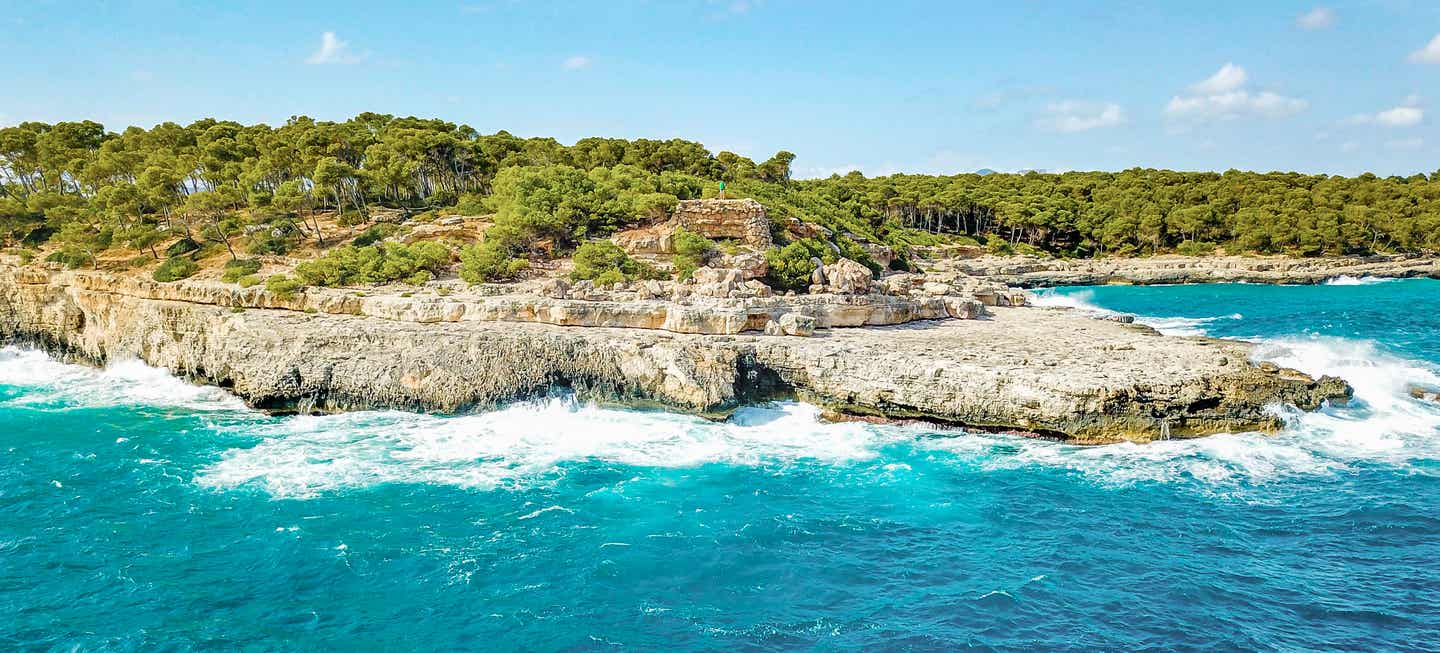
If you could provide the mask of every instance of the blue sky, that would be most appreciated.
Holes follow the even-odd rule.
[[[0,122],[92,118],[114,128],[207,117],[278,123],[297,113],[337,121],[363,111],[445,118],[487,131],[553,136],[566,143],[585,136],[687,138],[761,159],[782,148],[796,152],[796,173],[810,177],[835,171],[951,173],[979,169],[1121,169],[1138,165],[1190,170],[1248,169],[1340,173],[1410,174],[1440,169],[1440,3],[1432,0],[1146,2],[1117,0],[978,2],[743,0],[556,2],[485,0],[386,2],[250,2],[218,9],[188,2],[108,2],[91,5],[34,0],[13,5],[1,15]]]

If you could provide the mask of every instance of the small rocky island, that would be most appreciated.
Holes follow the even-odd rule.
[[[795,397],[822,405],[836,418],[924,420],[977,429],[1013,431],[1081,443],[1140,441],[1244,430],[1276,430],[1282,423],[1269,406],[1283,402],[1309,411],[1350,394],[1346,383],[1250,360],[1251,346],[1241,342],[1163,336],[1148,327],[1067,310],[1026,306],[1026,293],[1008,284],[1028,273],[974,268],[965,254],[919,262],[918,271],[875,275],[870,268],[840,255],[827,265],[816,259],[807,294],[778,293],[764,283],[767,247],[776,228],[801,236],[816,226],[796,220],[774,226],[756,200],[683,200],[666,221],[615,234],[611,240],[630,256],[660,265],[675,252],[676,234],[689,232],[735,244],[682,281],[568,282],[561,266],[516,283],[469,284],[443,278],[416,288],[309,288],[293,293],[196,278],[164,283],[121,273],[62,269],[12,260],[0,265],[0,334],[10,341],[35,345],[66,358],[94,363],[134,357],[197,381],[228,388],[253,406],[276,411],[324,411],[382,408],[451,412],[481,409],[566,388],[598,401],[689,411],[719,417],[743,403]],[[455,236],[476,228],[458,216],[412,232]],[[887,264],[896,253],[881,245],[862,243],[871,259]],[[277,257],[265,265],[279,268],[291,263]]]

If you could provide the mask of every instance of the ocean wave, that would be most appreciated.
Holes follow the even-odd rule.
[[[1349,275],[1342,275],[1324,280],[1323,285],[1342,286],[1357,286],[1372,285],[1395,281],[1397,279],[1368,276],[1357,277]]]
[[[1085,447],[999,434],[938,433],[928,428],[824,422],[817,407],[796,402],[743,408],[725,423],[682,414],[601,408],[567,397],[519,403],[483,414],[449,417],[389,411],[270,418],[246,411],[246,418],[208,424],[228,437],[252,438],[253,445],[226,449],[194,475],[197,484],[219,489],[257,487],[277,497],[307,498],[335,491],[387,483],[429,483],[480,489],[523,486],[555,479],[568,462],[598,461],[633,467],[670,468],[718,464],[741,466],[812,464],[874,468],[867,482],[882,482],[914,472],[910,453],[944,452],[951,463],[989,471],[1039,467],[1073,470],[1104,484],[1191,482],[1212,488],[1266,482],[1301,475],[1330,474],[1367,462],[1409,467],[1416,461],[1440,460],[1440,405],[1409,397],[1410,384],[1440,388],[1440,372],[1436,366],[1395,356],[1373,342],[1325,337],[1260,339],[1254,357],[1315,374],[1344,377],[1355,389],[1354,401],[1309,413],[1277,409],[1289,424],[1280,434],[1235,433],[1187,440]],[[0,349],[0,383],[26,389],[10,403],[55,408],[144,404],[208,410],[244,409],[237,399],[219,389],[191,385],[157,369],[130,360],[100,370],[60,363],[35,350]]]
[[[219,388],[188,383],[163,370],[133,359],[116,361],[101,369],[63,363],[36,349],[8,346],[0,349],[0,385],[22,388],[23,393],[5,403],[14,406],[29,406],[56,409],[141,405],[199,410],[243,410],[246,406],[237,397]]]
[[[1150,326],[1165,335],[1186,336],[1205,335],[1205,326],[1220,320],[1238,320],[1244,317],[1238,313],[1220,316],[1202,317],[1167,317],[1125,314],[1101,307],[1093,302],[1094,292],[1086,290],[1064,293],[1048,290],[1030,292],[1030,301],[1034,306],[1061,308],[1067,308],[1098,316],[1115,315],[1132,315],[1137,323]]]
[[[899,429],[878,429],[862,423],[823,423],[817,407],[796,403],[743,408],[728,422],[719,423],[688,415],[600,408],[568,397],[518,403],[499,410],[476,415],[445,417],[399,412],[360,412],[335,415],[294,417],[258,426],[235,426],[260,439],[254,446],[226,451],[220,460],[199,471],[196,482],[219,489],[255,485],[276,496],[302,498],[338,489],[389,483],[432,483],[482,489],[512,486],[542,479],[567,462],[600,461],[636,467],[691,467],[713,463],[747,466],[808,460],[834,464],[873,459],[882,444],[905,437]]]

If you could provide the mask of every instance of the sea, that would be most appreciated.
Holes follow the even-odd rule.
[[[1354,400],[1309,414],[1275,405],[1288,424],[1280,434],[1232,433],[1197,439],[1087,447],[1015,436],[926,427],[825,422],[810,404],[780,403],[745,407],[724,423],[668,412],[603,408],[561,395],[478,414],[445,416],[386,411],[278,417],[251,410],[221,389],[192,385],[132,359],[97,369],[65,364],[25,347],[0,349],[0,650],[72,651],[1109,650],[1440,650],[1440,402],[1411,396],[1411,388],[1440,390],[1440,281],[1343,278],[1315,286],[1215,285],[1061,288],[1036,292],[1036,303],[1096,313],[1124,312],[1168,334],[1253,340],[1258,357],[1315,374],[1336,374],[1354,385]]]

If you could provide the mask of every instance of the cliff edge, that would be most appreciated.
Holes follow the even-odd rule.
[[[1309,410],[1350,393],[1343,381],[1252,363],[1247,343],[1163,336],[1145,327],[1095,319],[1067,310],[996,306],[983,319],[918,321],[895,326],[827,329],[807,338],[742,333],[731,335],[676,333],[662,330],[494,321],[432,322],[296,310],[260,291],[251,307],[142,296],[68,273],[0,265],[0,333],[7,341],[36,345],[60,356],[96,363],[134,357],[192,379],[226,387],[257,408],[300,411],[384,408],[453,412],[486,407],[567,387],[589,398],[720,415],[744,402],[798,396],[847,414],[934,420],[967,427],[1016,430],[1084,443],[1194,436],[1226,431],[1278,429],[1281,420],[1266,406],[1282,402]],[[392,297],[391,304],[424,303],[422,298]]]

